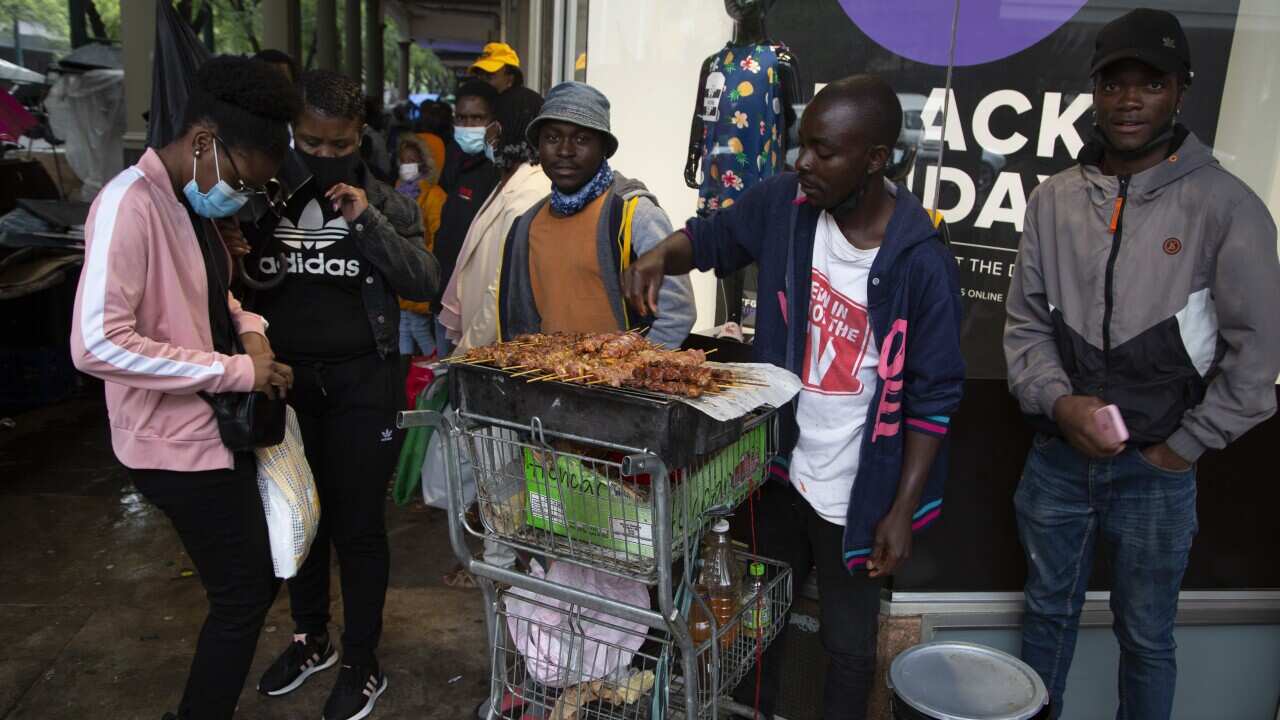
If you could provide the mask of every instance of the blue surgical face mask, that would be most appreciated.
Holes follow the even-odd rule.
[[[208,192],[201,192],[195,179],[195,170],[198,157],[193,158],[193,177],[184,188],[184,194],[193,211],[200,216],[212,219],[228,217],[237,213],[249,198],[249,193],[234,190],[228,183],[221,179],[218,158],[217,141],[213,145],[217,182]]]
[[[487,127],[455,127],[454,132],[454,139],[464,153],[471,155],[475,155],[483,152],[486,144],[485,137],[487,131]]]

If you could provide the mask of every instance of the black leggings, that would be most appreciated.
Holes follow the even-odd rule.
[[[292,614],[298,633],[323,634],[330,620],[330,542],[337,550],[344,610],[342,642],[344,664],[372,663],[382,628],[382,616],[389,576],[390,558],[385,521],[388,483],[400,453],[403,432],[395,429],[395,413],[404,406],[403,377],[398,356],[380,358],[376,353],[339,363],[327,364],[294,362],[295,382],[290,403],[296,411],[322,508],[318,533],[300,572],[288,582]]]
[[[842,562],[844,528],[823,520],[793,487],[776,480],[767,482],[756,501],[759,554],[788,563],[792,569],[793,590],[798,594],[816,564],[820,597],[820,637],[828,660],[824,685],[824,720],[860,720],[866,717],[867,704],[874,677],[882,580],[870,578],[863,570],[851,575]],[[779,635],[763,656],[760,689],[760,708],[762,717],[767,718],[777,711],[783,645],[789,624],[788,616]],[[753,673],[738,687],[735,697],[741,704],[752,705],[755,693],[755,679]]]
[[[220,720],[232,717],[249,670],[264,621],[280,585],[274,575],[263,507],[256,480],[256,467],[252,454],[237,455],[235,469],[201,472],[134,470],[130,475],[137,489],[169,517],[196,569],[208,597],[209,612],[201,629],[178,716],[193,720]]]

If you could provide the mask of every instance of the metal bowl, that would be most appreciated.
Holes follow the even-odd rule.
[[[920,717],[932,720],[1031,720],[1043,711],[1049,699],[1043,681],[1031,667],[1011,655],[982,645],[959,642],[935,642],[916,646],[898,655],[891,665],[888,680],[897,704],[905,705],[916,713],[903,713],[907,717]]]

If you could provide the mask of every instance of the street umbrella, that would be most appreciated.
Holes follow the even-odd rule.
[[[5,60],[0,59],[0,81],[5,81],[17,83],[45,83],[45,76],[21,66]]]
[[[153,84],[150,108],[147,145],[154,148],[164,147],[180,134],[184,111],[197,70],[209,57],[209,52],[200,42],[188,23],[180,17],[169,0],[157,0],[156,34],[153,61]]]

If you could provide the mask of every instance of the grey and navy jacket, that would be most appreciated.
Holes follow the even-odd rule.
[[[413,301],[427,301],[437,296],[441,288],[441,268],[433,255],[424,249],[424,228],[420,210],[416,202],[374,177],[363,165],[361,183],[370,205],[349,227],[358,251],[368,262],[369,269],[362,279],[361,294],[379,355],[384,358],[399,353],[399,308],[398,297]],[[292,151],[282,167],[277,180],[282,186],[287,203],[305,200],[297,192],[313,178],[304,162]],[[242,223],[243,231],[253,250],[249,267],[257,267],[256,259],[271,245],[276,222],[268,222],[272,217],[259,211],[249,211],[260,217],[257,223]],[[270,289],[246,291],[245,305],[252,308],[257,295]],[[280,281],[287,282],[288,273],[280,273]]]
[[[1207,448],[1222,448],[1275,412],[1275,381],[1280,372],[1280,269],[1275,226],[1264,203],[1240,180],[1225,170],[1196,137],[1181,129],[1175,136],[1174,151],[1159,165],[1132,176],[1110,176],[1100,171],[1101,147],[1092,144],[1082,149],[1078,164],[1040,184],[1029,200],[1017,268],[1010,288],[1004,342],[1010,389],[1041,431],[1059,434],[1051,418],[1056,400],[1068,394],[1092,395],[1119,407],[1136,447],[1165,442],[1181,457],[1195,462]]]
[[[878,377],[862,435],[859,464],[848,507],[842,557],[850,572],[863,569],[873,546],[876,527],[896,500],[904,460],[906,432],[942,438],[943,444],[933,464],[913,520],[913,530],[922,530],[940,516],[949,459],[948,428],[962,398],[965,367],[960,348],[961,309],[957,265],[919,201],[904,187],[893,187],[896,204],[868,279],[868,303],[873,337],[880,347]],[[801,374],[807,340],[813,249],[821,210],[807,203],[799,192],[797,175],[785,172],[750,188],[735,205],[704,219],[691,219],[684,230],[692,240],[695,267],[725,276],[755,262],[759,267],[757,316],[753,358]],[[789,460],[799,436],[794,401],[781,409],[781,452],[771,465],[773,475],[787,483]]]
[[[688,335],[697,316],[691,282],[688,276],[668,277],[660,288],[658,314],[654,317],[637,317],[629,310],[621,291],[621,274],[632,260],[650,250],[671,234],[672,228],[669,218],[643,183],[615,172],[615,180],[597,229],[597,254],[604,286],[620,330],[649,326],[648,339],[670,348],[678,348]],[[541,332],[541,319],[533,294],[529,270],[529,229],[534,219],[550,200],[549,196],[531,208],[514,223],[508,235],[499,272],[498,299],[499,338],[507,341],[520,334]],[[625,202],[638,198],[632,221],[632,245],[625,258],[619,241],[623,227]]]

